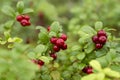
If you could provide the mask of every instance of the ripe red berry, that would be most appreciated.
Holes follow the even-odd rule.
[[[39,66],[40,64],[40,66],[44,65],[44,62],[42,60],[38,60],[37,62]]]
[[[99,41],[99,39],[97,35],[96,35],[92,37],[92,41],[95,43],[98,43]]]
[[[62,34],[60,38],[64,40],[65,42],[67,39],[67,35],[66,34]]]
[[[103,46],[103,44],[97,43],[96,45],[96,49],[101,49]]]
[[[105,36],[101,36],[99,37],[99,41],[101,44],[105,44],[107,39]]]
[[[50,30],[50,26],[48,26],[47,29],[48,33]]]
[[[20,22],[22,26],[30,26],[31,25],[30,22],[24,19]]]
[[[30,17],[28,15],[24,15],[23,18],[28,21],[30,20]]]
[[[64,40],[63,39],[59,39],[56,41],[56,45],[59,47],[62,47],[64,44]]]
[[[55,60],[57,57],[58,56],[54,53],[51,53],[50,56],[51,57]]]
[[[105,31],[104,30],[100,30],[100,32],[99,30],[97,34],[99,38],[101,36],[106,36],[107,38],[107,35]]]
[[[23,20],[23,16],[22,15],[18,15],[16,18],[16,20],[20,22],[21,21]]]
[[[61,47],[63,50],[67,49],[67,44],[65,44]]]
[[[37,60],[33,59],[32,62],[36,64],[37,64]]]
[[[84,67],[82,70],[84,73],[90,74],[93,73],[93,68],[89,66]]]
[[[50,41],[52,44],[56,44],[56,42],[58,38],[54,37],[53,36],[50,40]]]
[[[54,45],[53,48],[54,51],[56,52],[60,51],[60,48],[58,46]]]

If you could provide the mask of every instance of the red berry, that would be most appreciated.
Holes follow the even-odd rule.
[[[40,64],[40,66],[44,65],[44,62],[42,60],[38,60],[37,62],[39,66]]]
[[[30,26],[32,24],[28,21],[26,24],[26,26]]]
[[[58,46],[54,45],[53,50],[56,52],[60,51],[60,48]]]
[[[50,26],[48,26],[47,29],[48,33],[50,30]]]
[[[16,18],[16,20],[20,22],[21,21],[23,20],[23,16],[22,15],[18,15]]]
[[[37,62],[37,60],[33,59],[32,62],[36,64]]]
[[[84,67],[82,70],[84,73],[90,74],[93,73],[93,68],[89,66]]]
[[[103,44],[97,43],[96,45],[96,49],[101,49],[103,46]]]
[[[67,44],[65,44],[61,47],[63,50],[67,49]]]
[[[28,21],[30,20],[30,17],[28,15],[24,15],[23,18]]]
[[[62,47],[64,44],[64,40],[63,39],[59,39],[56,41],[56,45],[59,47]]]
[[[53,36],[50,40],[50,41],[52,44],[56,44],[56,42],[58,38],[54,37]]]
[[[98,43],[99,42],[98,38],[99,39],[97,35],[96,35],[92,37],[92,41],[95,43]]]
[[[67,35],[66,34],[62,34],[60,38],[64,40],[65,42],[67,39]]]
[[[50,56],[51,57],[55,60],[57,57],[58,56],[54,53],[51,53]]]
[[[97,34],[99,38],[101,36],[106,36],[107,38],[107,35],[105,31],[104,30],[100,30],[100,32],[99,30]]]
[[[99,41],[101,44],[105,44],[107,39],[105,36],[101,36],[99,37]]]

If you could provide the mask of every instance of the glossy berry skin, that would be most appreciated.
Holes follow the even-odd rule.
[[[101,44],[105,44],[107,39],[105,36],[101,36],[99,37],[99,41]]]
[[[62,49],[63,50],[67,49],[67,44],[65,44],[61,47]]]
[[[107,38],[107,35],[105,31],[104,30],[100,30],[100,32],[99,30],[97,34],[99,38],[101,36],[106,36]]]
[[[101,49],[103,46],[103,44],[98,43],[95,45],[96,49]]]
[[[64,40],[63,39],[59,39],[56,41],[56,45],[59,47],[62,47],[64,44]]]
[[[59,39],[55,37],[52,37],[50,40],[50,41],[52,44],[56,44],[56,41]]]
[[[65,42],[67,39],[67,35],[66,34],[62,34],[60,38],[64,40]]]
[[[21,22],[23,20],[23,16],[22,15],[18,15],[16,18],[17,21]]]
[[[28,15],[24,15],[23,18],[24,19],[28,21],[30,20],[30,17]]]
[[[48,33],[50,30],[50,26],[48,26],[47,29]]]
[[[24,19],[20,22],[22,26],[27,26],[28,25],[28,21]]]
[[[87,74],[89,74],[93,73],[93,71],[92,67],[88,66],[87,66],[83,68],[82,71]]]
[[[58,46],[54,45],[53,48],[54,51],[56,52],[60,51],[60,48]]]
[[[26,24],[26,26],[30,26],[32,24],[28,21]]]
[[[50,56],[51,57],[52,57],[54,61],[57,57],[57,55],[55,53],[51,53]]]
[[[38,60],[37,63],[38,65],[43,66],[44,64],[45,63],[41,60]]]
[[[99,43],[99,37],[96,35],[92,37],[92,41],[95,43]]]

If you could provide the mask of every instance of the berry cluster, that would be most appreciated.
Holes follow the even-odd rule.
[[[98,35],[96,35],[92,37],[92,41],[95,43],[96,49],[101,49],[106,42],[107,40],[107,35],[105,31],[103,30],[99,30],[97,34]]]
[[[59,52],[61,48],[63,50],[67,49],[67,44],[64,42],[67,40],[67,36],[64,34],[63,34],[59,37],[61,38],[53,37],[51,38],[50,41],[54,46],[53,47],[54,52]]]
[[[87,66],[83,68],[82,71],[87,74],[89,74],[93,73],[93,68],[91,66]]]
[[[43,66],[44,64],[45,63],[41,60],[37,60],[33,59],[32,62],[39,65],[39,66]]]
[[[31,25],[30,21],[30,17],[27,15],[18,15],[16,18],[17,21],[20,22],[21,25],[24,26],[30,26]]]

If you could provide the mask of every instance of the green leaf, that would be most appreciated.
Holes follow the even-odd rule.
[[[90,64],[95,70],[100,71],[102,70],[100,63],[96,60],[92,60],[91,62],[90,60]]]
[[[17,4],[17,9],[20,14],[22,13],[24,9],[24,5],[23,1],[19,1]]]
[[[49,34],[50,37],[56,36],[58,35],[54,32],[52,30]]]
[[[51,26],[51,31],[52,31],[56,33],[58,33],[60,30],[61,26],[60,26],[59,22],[55,21],[57,22],[53,22]]]
[[[88,42],[90,43],[86,44],[84,48],[85,48],[85,52],[87,53],[91,53],[95,48],[95,46],[93,42]]]
[[[44,64],[48,64],[50,61],[52,59],[45,56],[40,56],[39,59],[43,61],[44,62],[46,63]]]
[[[82,79],[80,80],[87,80],[92,79],[90,80],[95,80],[96,75],[94,74],[90,74],[90,75],[82,77]]]
[[[41,32],[40,34],[39,32],[38,39],[39,37],[39,42],[45,44],[47,44],[49,42],[49,38],[48,33]]]
[[[33,13],[35,11],[32,9],[28,8],[23,10],[23,14]]]
[[[15,17],[15,13],[14,9],[9,6],[3,6],[2,11],[4,13],[9,16],[14,17]]]
[[[106,68],[105,67],[104,72],[107,76],[116,78],[120,78],[120,73],[112,70],[110,68]]]
[[[8,48],[13,48],[14,46],[14,44],[10,44],[9,43]]]
[[[8,39],[9,39],[11,35],[10,36],[10,31],[5,31],[4,34],[5,38]]]
[[[52,76],[53,80],[60,80],[60,73],[57,71],[53,71],[49,74]]]
[[[86,25],[81,28],[79,29],[82,31],[90,35],[92,35],[96,34],[96,31],[91,27]]]
[[[97,31],[102,29],[103,25],[103,23],[99,21],[95,23],[95,28]]]
[[[12,25],[14,24],[14,20],[9,20],[11,21],[7,21],[4,25],[4,27],[6,30],[11,29]]]
[[[46,51],[46,46],[41,44],[37,46],[34,50],[35,52],[40,54]]]
[[[80,53],[75,57],[78,57],[76,58],[80,60],[84,59],[85,55],[86,54],[82,52]]]

